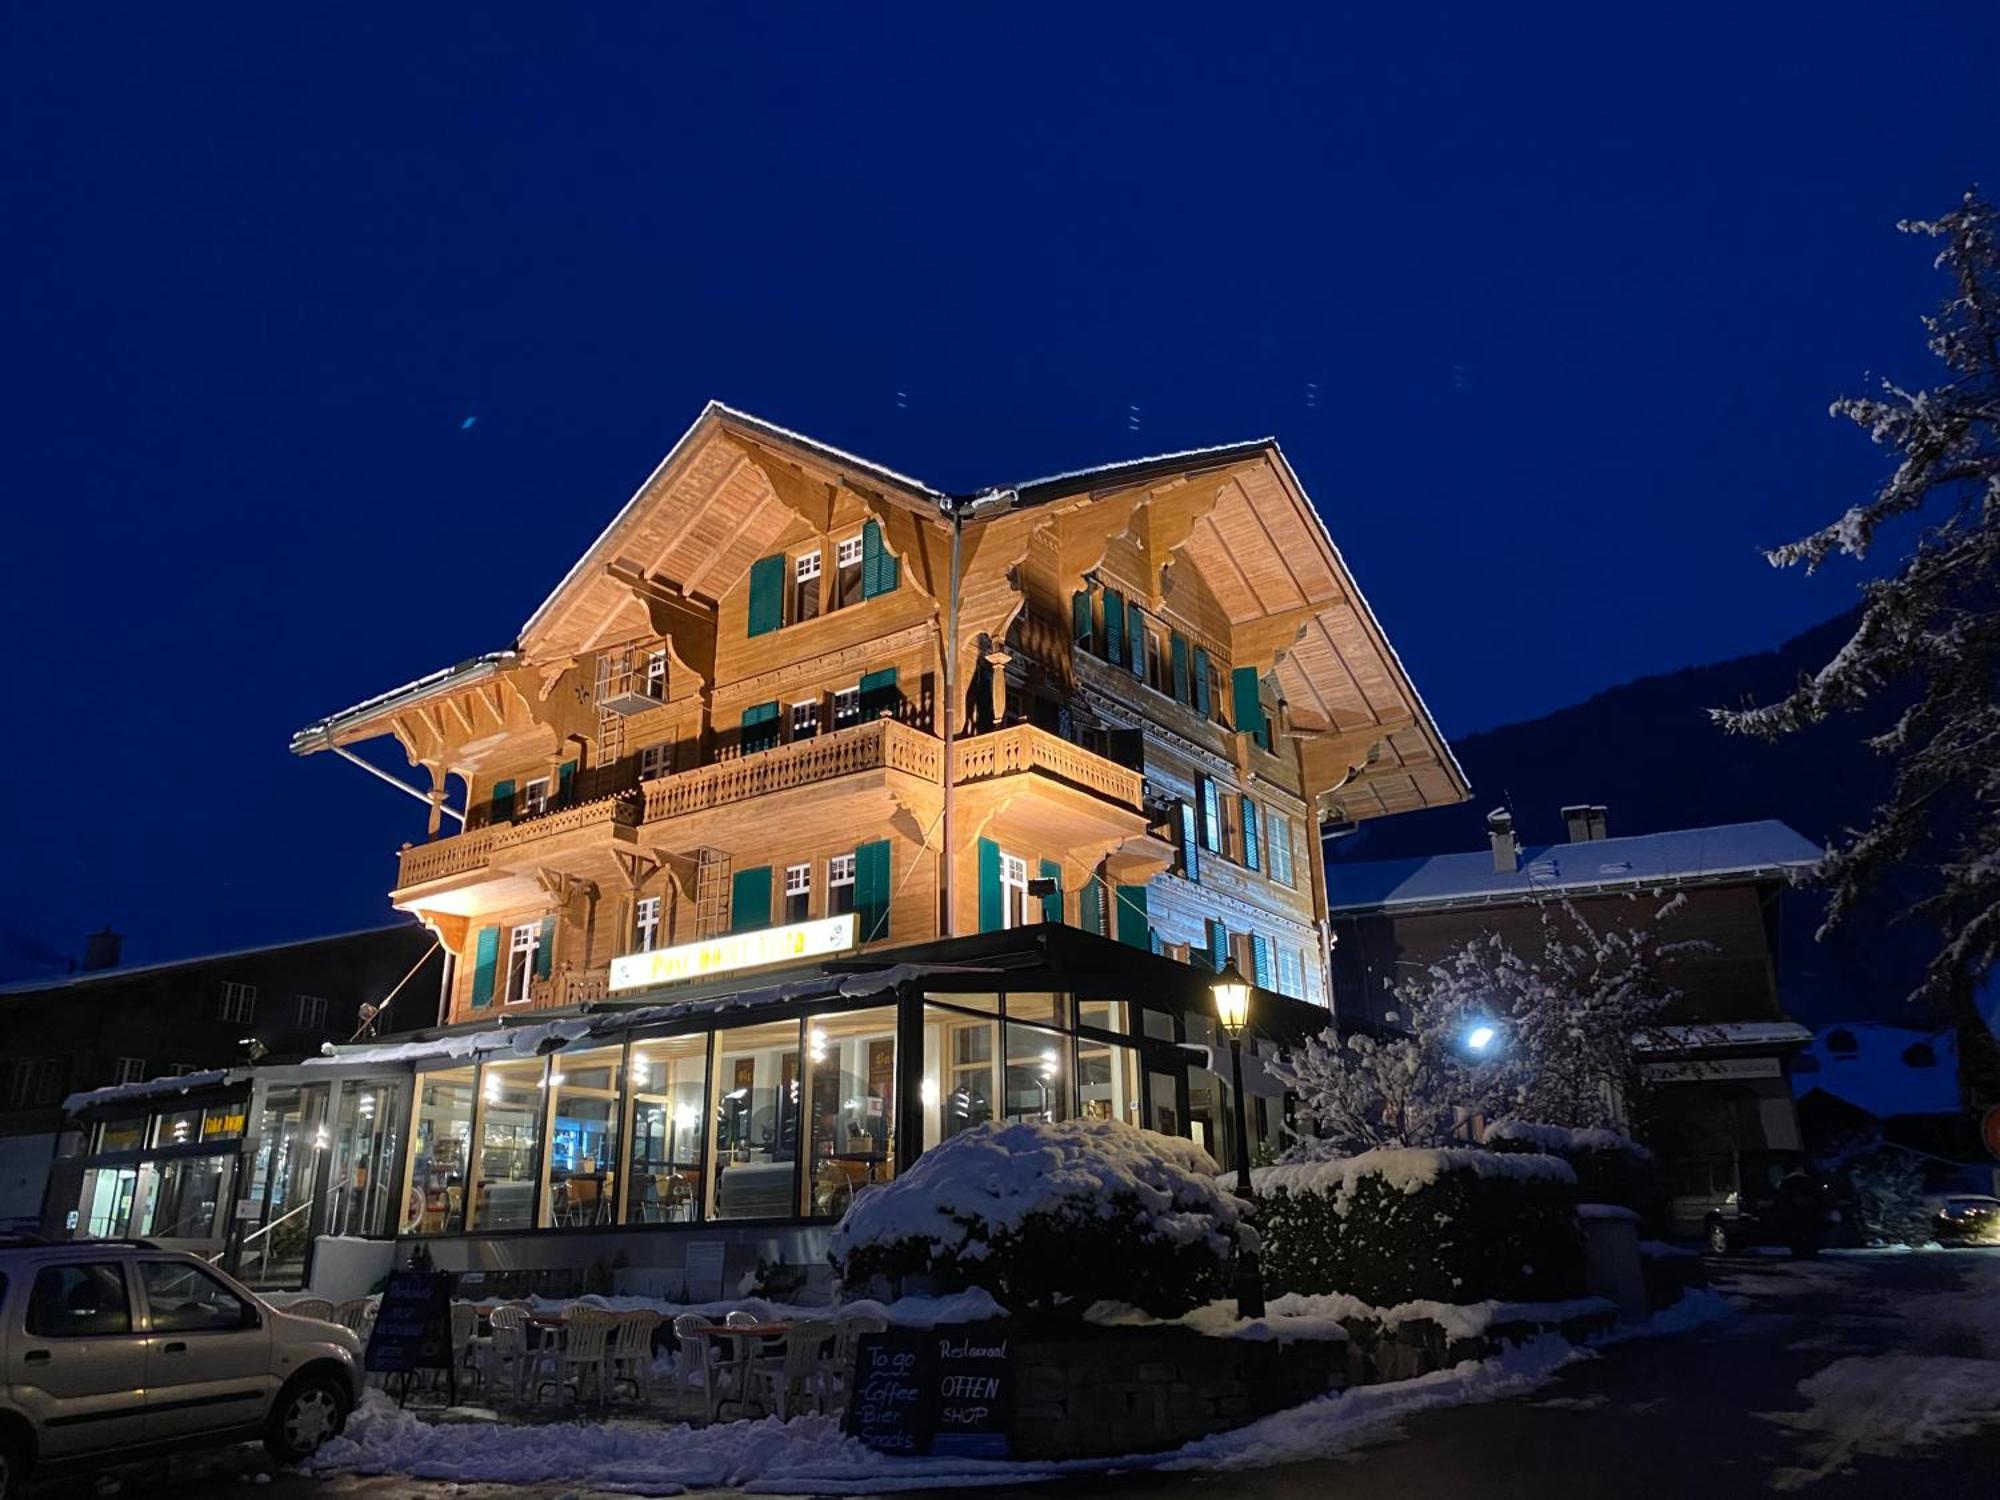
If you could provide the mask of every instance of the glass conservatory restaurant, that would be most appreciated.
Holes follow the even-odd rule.
[[[382,1038],[326,1057],[108,1090],[76,1100],[81,1151],[51,1190],[52,1230],[81,1235],[137,1235],[215,1255],[254,1285],[302,1286],[322,1236],[423,1242],[447,1269],[533,1271],[604,1263],[674,1272],[696,1242],[722,1243],[732,1276],[760,1261],[823,1265],[826,1231],[859,1192],[906,1169],[922,1150],[984,1120],[1113,1119],[1202,1142],[1222,1165],[1235,1161],[1235,1104],[1208,971],[1062,926],[1050,925],[665,986],[570,1011],[535,1011],[491,1025]],[[1257,990],[1244,1049],[1265,1054],[1327,1023],[1319,1007]],[[1252,1139],[1277,1144],[1283,1102],[1276,1085],[1247,1057],[1245,1116]]]

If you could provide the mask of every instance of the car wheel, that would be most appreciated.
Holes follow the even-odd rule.
[[[27,1464],[23,1447],[19,1441],[10,1434],[0,1431],[0,1500],[15,1500],[26,1490],[26,1474]]]
[[[269,1418],[265,1438],[266,1449],[281,1462],[292,1463],[309,1456],[342,1430],[350,1404],[346,1392],[330,1377],[320,1376],[305,1378],[282,1393]]]
[[[1727,1227],[1719,1218],[1708,1222],[1705,1235],[1708,1250],[1711,1254],[1722,1256],[1730,1253],[1731,1245]]]

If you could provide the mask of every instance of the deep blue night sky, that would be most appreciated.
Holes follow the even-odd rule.
[[[423,810],[331,757],[290,758],[287,734],[323,713],[475,652],[502,645],[711,395],[953,488],[1264,432],[1280,436],[1448,734],[1528,717],[1634,675],[1760,648],[1845,605],[1857,575],[1774,576],[1753,549],[1805,529],[1866,490],[1879,461],[1825,406],[1872,371],[1929,379],[1916,318],[1939,294],[1925,247],[1892,232],[1897,217],[1941,211],[1974,178],[2000,187],[2000,13],[1986,6],[1658,9],[1531,22],[1516,8],[1316,8],[1308,21],[1227,5],[1194,12],[883,7],[96,7],[14,7],[0,61],[8,542],[0,604],[8,648],[0,773],[10,790],[0,971],[21,972],[24,941],[74,952],[88,927],[116,921],[138,961],[384,921],[395,844],[421,835]]]

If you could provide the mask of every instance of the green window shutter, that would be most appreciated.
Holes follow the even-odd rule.
[[[1189,881],[1199,881],[1199,870],[1197,815],[1195,805],[1187,800],[1178,803],[1180,839],[1183,873]]]
[[[859,681],[859,708],[864,721],[873,720],[886,708],[893,718],[900,705],[897,668],[890,667],[864,674]]]
[[[558,771],[558,801],[560,805],[569,805],[573,798],[576,773],[578,768],[578,762],[573,759],[561,764]]]
[[[1124,598],[1118,590],[1105,589],[1104,594],[1104,659],[1114,664],[1122,664],[1125,659],[1125,648],[1124,644],[1126,615]]]
[[[1151,948],[1148,907],[1148,887],[1140,886],[1118,886],[1115,891],[1117,940],[1127,945],[1147,950]]]
[[[1196,646],[1193,652],[1193,666],[1192,701],[1197,712],[1206,718],[1211,712],[1209,685],[1210,663],[1208,654],[1204,648]]]
[[[1056,891],[1042,897],[1042,917],[1045,922],[1060,924],[1063,919],[1063,899],[1061,887],[1061,867],[1058,862],[1044,859],[1039,862],[1039,877],[1056,881]]]
[[[1093,874],[1078,892],[1079,926],[1083,930],[1100,935],[1104,933],[1102,886],[1100,878]]]
[[[740,750],[747,754],[773,747],[779,742],[779,706],[775,701],[749,707],[744,710],[741,719]]]
[[[499,946],[499,927],[490,926],[479,929],[475,941],[475,961],[472,978],[471,1005],[475,1010],[491,1005],[494,992]]]
[[[1208,919],[1207,924],[1209,943],[1209,957],[1212,966],[1219,974],[1228,963],[1228,934],[1226,925],[1213,919]]]
[[[1143,679],[1146,674],[1146,638],[1141,607],[1136,600],[1127,604],[1126,616],[1129,663],[1134,675]]]
[[[1233,671],[1234,726],[1237,731],[1251,733],[1260,745],[1270,749],[1270,739],[1261,701],[1258,670],[1253,667],[1238,667]]]
[[[751,566],[747,634],[754,637],[779,630],[783,624],[786,557],[781,553],[756,560]]]
[[[900,580],[900,560],[885,549],[879,523],[870,519],[863,528],[862,598],[871,598],[895,590]]]
[[[856,875],[855,896],[859,941],[866,942],[886,937],[888,933],[890,890],[890,843],[886,839],[860,844],[855,851]]]
[[[495,781],[492,790],[490,822],[497,823],[510,821],[513,815],[515,795],[515,783],[512,778]]]
[[[1001,881],[1001,851],[994,840],[980,838],[977,845],[978,916],[980,932],[997,931],[1004,925],[1004,915]]]
[[[1170,647],[1172,662],[1174,700],[1183,704],[1190,703],[1190,675],[1189,644],[1186,638],[1177,631],[1170,636]]]
[[[1257,870],[1261,868],[1258,806],[1247,794],[1241,797],[1241,810],[1243,834],[1244,863],[1250,869]]]
[[[1260,934],[1252,934],[1251,940],[1253,953],[1253,982],[1260,988],[1273,989],[1272,956],[1272,944],[1268,938]]]
[[[1072,596],[1073,641],[1077,647],[1087,650],[1094,650],[1093,639],[1093,613],[1090,593],[1087,589],[1075,591]]]
[[[772,875],[770,866],[761,866],[735,872],[732,879],[730,931],[734,933],[754,931],[771,925],[771,905]]]
[[[543,919],[535,955],[534,966],[535,978],[548,979],[552,972],[552,959],[553,945],[556,929],[556,917],[551,915]]]

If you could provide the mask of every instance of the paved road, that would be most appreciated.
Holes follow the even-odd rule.
[[[1476,1496],[1480,1500],[1646,1500],[1799,1494],[1815,1500],[1915,1496],[1925,1500],[2000,1498],[2000,1251],[1828,1257],[1812,1263],[1744,1260],[1717,1265],[1717,1285],[1746,1304],[1737,1317],[1687,1335],[1627,1344],[1571,1366],[1539,1390],[1510,1400],[1420,1413],[1352,1454],[1310,1462],[1236,1471],[1092,1477],[1021,1492],[1043,1500],[1405,1500]],[[253,1449],[123,1475],[120,1494],[171,1500],[234,1496],[287,1500],[540,1500],[580,1495],[573,1486],[497,1487],[351,1478],[316,1482],[271,1471]],[[77,1482],[44,1488],[37,1500],[81,1500],[108,1487]],[[960,1489],[936,1500],[964,1500]]]

